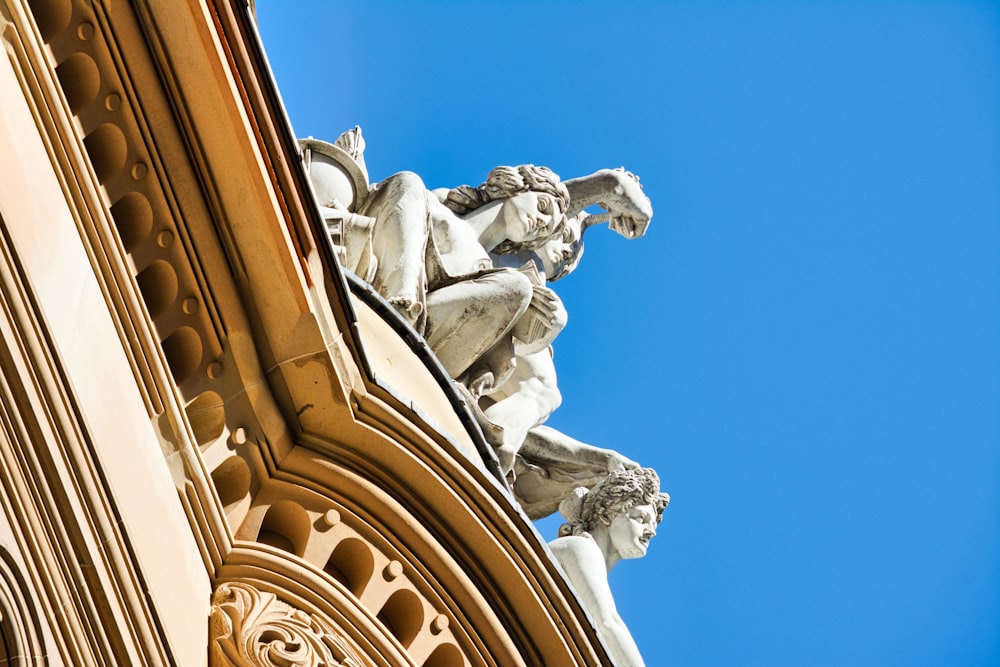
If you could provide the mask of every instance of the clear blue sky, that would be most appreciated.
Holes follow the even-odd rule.
[[[478,184],[495,164],[544,163],[566,178],[621,165],[639,174],[657,213],[646,237],[629,242],[603,228],[591,229],[580,270],[555,285],[571,315],[555,346],[564,404],[548,423],[578,438],[614,448],[658,470],[673,500],[646,559],[621,563],[610,575],[620,608],[650,665],[998,665],[1000,658],[1000,7],[989,2],[426,2],[258,2],[260,29],[296,133],[329,139],[358,123],[364,128],[372,180],[412,169],[431,187]],[[539,526],[551,539],[556,523]]]

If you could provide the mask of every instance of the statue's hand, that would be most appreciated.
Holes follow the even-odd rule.
[[[637,238],[644,234],[653,215],[650,199],[643,193],[638,177],[622,168],[613,170],[616,180],[616,184],[613,190],[600,205],[611,214],[609,227],[614,231],[627,238]]]
[[[368,231],[374,224],[375,218],[353,213],[335,198],[328,206],[322,206],[318,207],[326,225],[328,232],[336,236],[343,235],[349,229]]]
[[[528,307],[515,326],[513,332],[519,341],[518,350],[519,354],[530,354],[546,348],[565,325],[568,319],[566,311],[561,301],[555,293],[547,287],[534,285],[532,297]]]
[[[565,309],[561,301],[552,289],[547,287],[535,285],[533,291],[529,309],[534,311],[549,324],[548,328],[560,327],[565,324]]]
[[[613,472],[641,468],[640,464],[628,458],[613,450],[607,450],[609,453],[607,464],[607,468],[608,472]]]
[[[333,200],[329,206],[318,206],[319,210],[327,228],[327,232],[336,236],[342,234],[343,220],[352,214],[337,200]]]

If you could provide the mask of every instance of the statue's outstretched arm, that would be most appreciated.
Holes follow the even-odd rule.
[[[639,467],[637,463],[610,449],[593,446],[575,439],[553,428],[543,425],[532,428],[521,443],[515,468],[517,474],[514,485],[515,495],[527,515],[534,520],[547,516],[557,511],[560,502],[576,487],[592,487],[606,477],[608,472]]]
[[[522,446],[521,453],[535,461],[556,465],[571,462],[582,467],[592,468],[596,474],[605,474],[612,471],[640,467],[639,464],[610,449],[602,448],[579,441],[553,428],[542,425],[532,429]]]
[[[643,192],[637,177],[623,169],[603,169],[587,176],[563,181],[570,193],[570,207],[565,213],[569,216],[577,215],[589,206],[597,204],[610,212],[610,229],[628,238],[637,238],[644,234],[653,215],[651,203]]]

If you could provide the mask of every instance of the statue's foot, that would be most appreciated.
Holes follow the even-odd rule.
[[[414,297],[406,295],[399,295],[388,299],[388,302],[406,319],[409,324],[413,325],[416,323],[423,311],[423,304]]]
[[[508,484],[513,487],[516,481],[515,460],[516,450],[505,446],[495,447],[495,450],[501,470],[504,472],[505,478]]]
[[[490,372],[485,372],[473,380],[469,385],[469,391],[477,400],[489,392],[494,388],[494,375]]]
[[[504,430],[500,425],[496,424],[489,419],[478,404],[478,399],[473,397],[467,386],[456,380],[454,386],[465,399],[472,415],[480,427],[487,442],[495,448],[502,447],[504,440]]]

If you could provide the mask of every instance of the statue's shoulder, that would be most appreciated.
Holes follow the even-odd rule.
[[[549,547],[553,554],[565,568],[569,564],[584,566],[590,561],[598,562],[603,566],[603,555],[596,541],[589,534],[558,537],[549,543]]]
[[[593,613],[608,604],[611,595],[607,579],[607,569],[603,554],[597,543],[589,534],[577,536],[567,536],[558,538],[548,543],[553,555],[584,602]],[[612,609],[614,604],[610,599]]]

